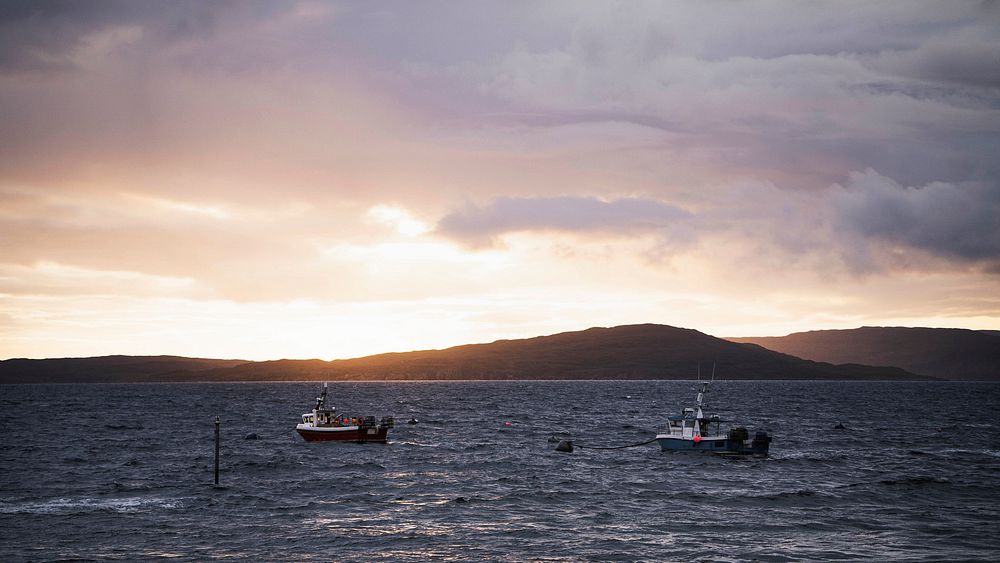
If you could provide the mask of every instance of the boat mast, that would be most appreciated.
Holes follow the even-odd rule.
[[[713,364],[712,378],[710,382],[702,382],[702,387],[697,396],[697,407],[696,418],[699,419],[704,418],[702,409],[705,395],[708,393],[711,381],[714,381],[715,371],[715,364]],[[700,378],[700,362],[699,364],[699,380]]]
[[[327,394],[327,382],[324,382],[323,389],[320,397],[317,397],[317,404],[314,410],[318,410],[325,407],[325,405]]]

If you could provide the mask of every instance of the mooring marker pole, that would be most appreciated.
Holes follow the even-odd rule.
[[[215,421],[215,452],[214,475],[214,485],[219,485],[219,463],[220,441],[220,420],[219,416],[216,416]]]

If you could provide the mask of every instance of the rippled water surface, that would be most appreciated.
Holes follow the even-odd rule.
[[[581,382],[330,383],[337,407],[361,414],[393,414],[399,423],[386,444],[304,443],[293,427],[321,389],[316,383],[230,384],[36,385],[0,386],[0,561],[23,561],[179,558],[184,561],[223,558],[276,561],[577,560],[1000,560],[1000,385],[983,383],[715,382],[708,410],[774,436],[770,459],[738,460],[660,451],[655,444],[621,450],[556,452],[554,440],[570,436],[583,445],[620,445],[648,440],[667,416],[692,401],[697,385],[692,381]],[[222,418],[222,487],[212,487],[214,416]]]

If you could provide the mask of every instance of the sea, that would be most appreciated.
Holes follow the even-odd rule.
[[[293,429],[321,391],[320,383],[77,384],[0,386],[0,561],[660,561],[1000,561],[1000,383],[933,382],[715,381],[707,398],[707,412],[773,436],[769,458],[760,459],[663,452],[655,443],[613,450],[577,448],[571,453],[555,451],[560,439],[584,446],[630,445],[651,439],[669,416],[695,401],[697,381],[467,381],[459,382],[334,382],[328,392],[341,413],[396,417],[389,444],[307,443]],[[215,417],[220,419],[220,484],[214,485]]]

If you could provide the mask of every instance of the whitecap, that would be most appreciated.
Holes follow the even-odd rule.
[[[82,498],[72,498],[62,497],[40,502],[14,502],[0,501],[0,513],[9,514],[60,514],[99,511],[107,511],[119,513],[128,513],[145,512],[158,509],[171,509],[178,508],[181,504],[180,499],[132,497],[111,498],[103,499],[86,497]]]

